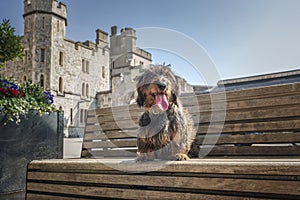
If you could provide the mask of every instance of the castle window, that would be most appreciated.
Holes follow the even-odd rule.
[[[59,20],[57,20],[57,32],[59,32]]]
[[[60,76],[59,81],[59,93],[63,93],[63,80]]]
[[[102,78],[105,79],[105,66],[102,66]]]
[[[42,20],[42,29],[46,28],[45,27],[45,17],[43,15]]]
[[[90,61],[86,60],[85,72],[88,73],[89,73],[89,62]]]
[[[29,51],[25,50],[24,55],[23,64],[26,65],[28,61],[28,52]]]
[[[86,95],[84,96],[88,97],[89,95],[89,86],[90,85],[86,84],[86,92],[85,90]]]
[[[27,77],[25,75],[23,78],[24,83],[25,82],[27,81]]]
[[[44,83],[44,75],[42,73],[40,76],[40,85],[43,89],[44,87],[45,84]]]
[[[70,123],[73,124],[73,109],[71,107],[70,112]]]
[[[140,65],[144,65],[144,64],[141,60],[139,63]]]
[[[43,47],[41,50],[40,58],[40,62],[45,62],[45,50]]]
[[[63,52],[60,52],[59,55],[59,65],[62,66],[63,66]]]
[[[85,72],[86,68],[85,70],[85,61],[86,60],[82,59],[82,72]]]
[[[85,83],[82,83],[82,92],[81,96],[84,97],[85,95]]]

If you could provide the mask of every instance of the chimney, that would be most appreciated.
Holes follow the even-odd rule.
[[[117,26],[112,26],[111,29],[111,36],[118,34],[117,33]]]

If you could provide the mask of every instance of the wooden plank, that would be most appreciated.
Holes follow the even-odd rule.
[[[202,134],[219,133],[221,132],[226,133],[231,133],[258,132],[265,132],[270,131],[268,132],[281,131],[295,131],[300,130],[300,119],[294,120],[290,120],[286,119],[288,120],[274,121],[270,121],[254,122],[248,123],[244,122],[244,123],[225,124],[219,123],[207,125],[202,125],[200,124],[198,129],[198,133]]]
[[[108,148],[125,147],[135,147],[137,146],[137,142],[136,138],[133,140],[120,140],[102,141],[84,142],[83,144],[83,148],[87,149],[96,148]]]
[[[207,194],[183,193],[179,193],[163,191],[139,190],[130,189],[114,188],[103,188],[88,186],[75,186],[77,187],[66,185],[58,185],[46,184],[32,183],[28,183],[28,186],[33,190],[49,193],[58,193],[64,195],[72,194],[73,195],[80,195],[81,198],[87,197],[100,198],[106,198],[129,199],[141,199],[142,196],[146,199],[171,199],[169,200],[178,199],[184,199],[215,200],[213,199],[220,200],[229,200],[244,199],[241,197],[233,196],[227,195],[229,196],[223,196],[211,194]],[[250,200],[253,198],[246,198]],[[30,196],[26,196],[30,199]]]
[[[280,107],[276,106],[272,107],[265,107],[257,109],[245,110],[234,110],[216,111],[212,113],[208,113],[204,112],[196,113],[195,116],[198,119],[200,115],[200,123],[205,123],[229,121],[239,121],[246,120],[248,123],[251,119],[256,121],[264,119],[272,119],[279,118],[296,117],[300,118],[300,104],[298,105]],[[119,121],[111,121],[101,122],[98,128],[97,125],[91,126],[87,126],[86,131],[101,129],[105,131],[110,130],[124,130],[134,128],[138,128],[138,118],[135,118],[135,122],[131,119]]]
[[[271,86],[256,88],[244,89],[240,90],[228,91],[224,93],[220,92],[219,93],[215,93],[201,94],[196,97],[195,96],[189,97],[183,97],[181,98],[183,102],[192,103],[193,106],[197,101],[201,107],[202,104],[211,104],[211,99],[214,99],[213,103],[217,103],[220,99],[220,101],[242,100],[246,100],[250,98],[258,99],[272,97],[270,98],[278,97],[282,97],[294,95],[299,95],[300,91],[300,83],[295,83],[291,84],[285,84],[281,85]],[[143,112],[143,108],[140,108],[136,105],[127,105],[123,106],[113,107],[113,112],[116,113],[126,110],[130,112]],[[96,115],[108,113],[112,113],[112,108],[102,108],[100,109],[98,108],[93,111]]]
[[[187,177],[183,176],[166,176],[162,174],[158,176],[146,175],[136,175],[132,174],[128,175],[118,174],[117,175],[111,174],[99,174],[57,173],[29,172],[28,175],[29,182],[32,180],[55,181],[82,183],[110,184],[135,186],[142,186],[162,188],[166,188],[165,190],[171,188],[175,190],[189,189],[206,190],[216,190],[242,192],[273,194],[283,194],[300,195],[300,182],[289,180],[288,182],[285,180],[263,180],[252,176],[251,178],[243,177],[242,179],[234,177],[193,177],[193,174]]]
[[[100,123],[95,123],[97,124],[87,124],[85,128],[85,132],[92,132],[103,131],[103,128],[98,124]]]
[[[102,157],[136,157],[136,155],[137,149],[134,150],[130,149],[112,149],[92,150],[87,150],[83,149],[82,152],[82,157],[95,157],[93,158]]]
[[[273,120],[277,118],[290,118],[294,117],[296,118],[300,118],[300,103],[299,105],[279,107],[278,106],[270,107],[266,107],[257,109],[245,110],[229,110],[221,111],[210,113],[205,113],[201,112],[197,114],[200,115],[200,123],[226,122],[230,122],[231,123],[235,121],[242,121],[244,120],[248,122],[253,121],[266,120],[271,119]]]
[[[193,107],[188,108],[190,114],[199,118],[200,114],[200,122],[209,122],[211,115],[211,108],[213,105],[213,112],[218,113],[217,118],[221,112],[226,113],[229,121],[234,115],[238,119],[241,115],[248,117],[262,116],[261,113],[266,115],[267,114],[272,117],[276,116],[280,117],[291,116],[299,116],[300,100],[300,95],[296,96],[284,96],[281,98],[257,99],[239,101],[237,102],[228,102],[225,110],[223,105],[218,104],[210,105],[206,105],[205,109],[201,104],[199,108]],[[98,120],[101,125],[106,123],[111,124],[110,123],[114,124],[116,121],[124,126],[123,124],[131,123],[132,122],[136,124],[138,123],[138,120],[141,114],[140,112],[132,116],[125,115],[121,112],[119,112],[120,117],[114,116],[108,113],[106,115],[100,116]],[[288,109],[292,112],[284,112],[283,109]],[[219,119],[215,119],[216,122]],[[276,114],[279,113],[279,115]],[[267,116],[264,117],[267,118]]]
[[[84,143],[85,141],[96,140],[106,140],[109,138],[102,132],[99,131],[95,133],[91,132],[93,133],[87,133],[87,131],[84,135]]]
[[[213,147],[209,153],[210,156],[225,156],[223,155],[230,156],[300,156],[300,146],[225,146],[217,145]],[[201,152],[201,148],[200,146],[200,150]]]
[[[300,83],[293,83],[291,84],[286,84],[271,86],[266,86],[255,88],[236,90],[230,91],[226,91],[226,99],[229,100],[235,99],[239,99],[243,98],[246,99],[250,97],[254,97],[258,98],[277,95],[288,96],[289,94],[293,94],[298,93],[299,95],[300,89]],[[198,99],[199,102],[204,101],[209,101],[213,98],[215,100],[224,99],[224,94],[220,93],[209,93],[211,94],[206,94],[202,96],[203,97]],[[199,97],[201,96],[200,94]]]
[[[88,125],[91,124],[98,124],[99,122],[97,116],[87,116],[86,124]]]
[[[279,132],[277,133],[267,133],[249,134],[227,135],[223,134],[219,136],[209,136],[209,134],[206,138],[205,135],[198,135],[196,138],[195,142],[200,145],[203,144],[205,137],[206,139],[204,143],[208,145],[211,144],[259,144],[264,143],[262,144],[273,143],[300,143],[300,132],[290,133],[285,133]]]
[[[129,120],[123,121],[117,121],[107,122],[101,123],[101,121],[99,126],[101,127],[101,129],[105,131],[110,130],[121,130],[134,129],[138,128],[138,123],[135,122],[130,119]]]
[[[217,144],[259,144],[264,143],[262,144],[273,143],[296,143],[300,142],[300,134],[299,132],[291,133],[285,133],[279,132],[277,133],[268,133],[248,134],[228,135],[221,135],[218,139]],[[199,135],[196,139],[197,144],[202,144],[204,139],[204,136]],[[212,144],[209,139],[208,137],[205,144]],[[212,140],[216,139],[212,136]]]
[[[211,103],[207,104],[200,104],[200,105],[185,107],[189,110],[190,114],[195,114],[199,115],[199,111],[202,114],[210,113],[212,110],[217,112],[218,111],[222,111],[226,110],[227,111],[233,110],[252,109],[250,110],[259,109],[269,107],[275,107],[284,105],[289,106],[296,105],[300,106],[300,95],[296,95],[294,96],[288,96],[270,97],[262,99],[258,99],[254,97],[254,99],[239,100],[233,101],[223,102],[219,102],[212,104]],[[117,121],[132,120],[136,122],[139,118],[143,110],[140,110],[140,112],[136,112],[129,115],[125,112],[121,111],[116,115],[112,115],[112,113],[108,113],[99,116],[98,121],[101,123],[106,122]]]
[[[70,196],[66,196],[65,194],[62,196],[58,196],[57,194],[53,195],[55,194],[50,195],[52,194],[45,194],[33,193],[29,193],[33,191],[28,191],[26,194],[26,199],[29,200],[70,200]],[[85,199],[85,198],[80,197],[82,198],[79,199]],[[91,198],[86,198],[86,199],[90,199]],[[73,196],[73,198],[77,198],[75,197]]]
[[[170,172],[187,173],[191,172],[195,173],[228,174],[238,174],[245,175],[250,174],[265,175],[296,176],[300,176],[300,159],[299,158],[275,158],[261,159],[257,158],[239,159],[231,159],[227,158],[217,159],[191,159],[187,161],[169,161],[137,162],[133,159],[63,159],[41,160],[36,160],[29,163],[28,167],[28,171],[63,171],[74,172],[82,170],[84,171],[88,170],[89,172],[108,171],[115,172],[115,170],[129,172],[148,172],[154,169],[160,172]]]
[[[182,102],[186,105],[191,105],[195,103],[195,102],[199,102],[199,104],[204,104],[208,103],[209,104],[212,102],[224,101],[226,98],[226,101],[244,100],[253,98],[260,99],[258,98],[263,98],[281,96],[288,96],[300,93],[300,83],[294,83],[290,84],[286,84],[269,86],[265,86],[253,88],[249,88],[229,91],[222,91],[214,93],[213,92],[204,94],[198,94],[196,95],[197,99],[193,98],[192,101],[190,96],[185,97],[181,97]]]
[[[198,112],[200,111],[204,112],[208,112],[212,110],[224,110],[225,107],[227,109],[225,110],[244,109],[259,108],[264,107],[275,106],[288,105],[292,105],[299,104],[300,102],[300,95],[298,94],[293,94],[295,95],[283,96],[270,96],[262,98],[258,98],[254,97],[245,99],[238,99],[222,101],[203,103],[198,104],[198,102],[196,103],[192,103],[189,105],[184,105],[185,108],[189,109],[192,114],[193,109],[194,110]]]
[[[84,141],[95,140],[105,140],[112,139],[133,138],[137,136],[137,130],[132,130],[130,131],[125,131],[127,132],[121,131],[108,131],[104,134],[105,133],[85,133]]]

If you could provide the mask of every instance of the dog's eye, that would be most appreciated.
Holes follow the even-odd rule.
[[[155,94],[155,93],[150,93],[150,94],[154,99],[156,95]]]

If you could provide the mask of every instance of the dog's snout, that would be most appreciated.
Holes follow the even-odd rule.
[[[158,88],[162,91],[164,91],[166,87],[166,85],[164,84],[160,84],[162,83],[158,84]]]

